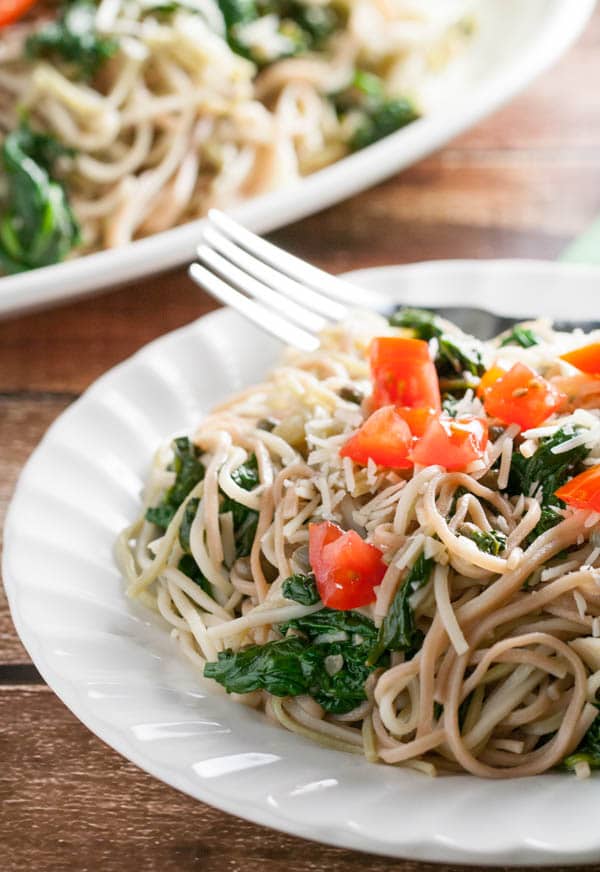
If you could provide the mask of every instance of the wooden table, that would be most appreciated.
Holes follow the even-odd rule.
[[[584,36],[559,65],[509,106],[437,154],[365,194],[271,235],[274,241],[334,272],[373,265],[452,257],[519,257],[552,258],[600,212],[600,102],[596,93],[600,74],[600,10]],[[190,799],[137,770],[85,729],[43,683],[16,636],[0,589],[0,834],[4,872],[76,870],[201,870],[205,872],[307,872],[311,870],[428,870],[434,865],[391,861],[309,843],[246,823]],[[155,337],[209,311],[214,305],[178,270],[95,298],[0,324],[0,518],[4,513],[21,467],[51,421],[100,374]]]

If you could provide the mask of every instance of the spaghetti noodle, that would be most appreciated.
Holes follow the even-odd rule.
[[[600,684],[600,541],[597,533],[600,486],[584,499],[571,483],[600,464],[600,405],[595,374],[577,372],[560,355],[591,340],[583,334],[557,333],[543,322],[522,326],[532,341],[526,348],[518,331],[483,344],[426,313],[404,311],[391,320],[367,314],[325,332],[319,351],[308,354],[291,351],[265,381],[220,405],[188,440],[185,436],[158,451],[146,489],[143,514],[119,540],[119,556],[130,594],[160,613],[191,662],[246,704],[260,708],[282,726],[330,747],[427,772],[464,771],[491,778],[533,776],[565,762],[581,776],[600,763],[594,738],[597,690]],[[415,407],[405,407],[407,383],[385,381],[385,390],[406,392],[378,410],[373,400],[384,387],[374,361],[381,358],[382,336],[401,358],[415,340],[428,348],[443,403],[418,424]],[[378,414],[399,408],[411,427],[405,462],[381,463],[381,450],[390,450],[388,432],[373,433]],[[528,427],[511,422],[511,416],[536,415],[541,389],[554,405]],[[489,414],[503,387],[509,385],[512,410]],[[529,388],[512,388],[511,379],[525,366]],[[356,461],[356,444],[370,437],[369,457]],[[396,421],[395,452],[406,431]],[[415,463],[416,445],[432,462]],[[490,438],[470,426],[479,420]],[[568,490],[579,493],[573,505]]]

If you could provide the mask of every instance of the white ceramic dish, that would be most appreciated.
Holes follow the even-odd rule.
[[[268,723],[262,716],[204,688],[192,667],[182,659],[163,626],[127,600],[113,558],[114,537],[138,513],[140,489],[155,445],[175,430],[193,427],[214,402],[262,376],[278,355],[280,346],[228,310],[221,310],[157,340],[100,379],[51,428],[23,471],[6,522],[3,573],[12,613],[19,634],[44,678],[72,711],[99,737],[148,772],[197,798],[235,814],[278,829],[341,846],[416,859],[485,864],[586,862],[600,859],[597,812],[600,802],[600,775],[585,782],[557,773],[527,780],[494,782],[461,775],[432,779],[407,770],[369,764],[363,759],[323,749]],[[522,317],[535,313],[583,319],[596,317],[600,269],[522,261],[455,261],[363,271],[351,277],[362,286],[387,295],[390,301],[434,305],[475,304],[500,314]]]
[[[593,11],[595,0],[481,0],[480,28],[471,47],[441,82],[436,107],[428,116],[366,149],[306,178],[296,185],[253,200],[232,213],[253,230],[265,232],[317,211],[370,186],[425,156],[499,107],[555,61],[580,33]],[[195,221],[126,246],[12,277],[0,278],[0,316],[40,307],[144,276],[192,260],[199,239],[201,222]]]

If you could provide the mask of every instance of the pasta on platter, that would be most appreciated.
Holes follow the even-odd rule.
[[[211,206],[223,207],[285,186],[405,126],[429,110],[442,78],[467,47],[474,31],[474,0],[263,0],[66,0],[34,4],[28,16],[8,26],[0,8],[0,143],[4,177],[0,185],[0,266],[11,272],[46,265],[68,256],[118,246],[204,215]]]

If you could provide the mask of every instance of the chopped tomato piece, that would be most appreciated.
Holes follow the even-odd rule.
[[[379,549],[367,543],[354,531],[345,532],[333,522],[324,522],[309,524],[309,560],[314,573],[318,590],[324,604],[328,607],[343,610],[348,610],[369,604],[375,600],[374,587],[380,584],[387,569]]]
[[[381,337],[373,339],[370,349],[370,365],[374,384],[373,395],[373,408],[394,404],[400,406],[430,408],[441,411],[441,401],[438,377],[434,364],[430,357],[428,344],[422,340],[400,337]]]
[[[568,504],[576,508],[600,511],[600,465],[596,465],[573,478],[555,492],[555,495]]]
[[[489,416],[497,418],[507,424],[516,423],[524,430],[539,426],[564,403],[565,397],[557,388],[529,367],[521,363],[516,363],[510,370],[501,376],[485,389],[483,400],[485,409]]]
[[[0,27],[10,24],[16,21],[26,13],[38,0],[3,0],[0,4]]]
[[[486,391],[500,378],[504,375],[507,371],[496,365],[494,365],[482,375],[476,391],[477,395],[481,400],[485,395]]]
[[[594,375],[600,375],[600,342],[596,342],[573,350],[561,355],[561,359],[571,364],[575,367],[583,372]]]
[[[432,418],[437,416],[438,412],[434,409],[430,408],[412,408],[403,406],[401,407],[396,407],[396,411],[407,423],[413,436],[418,437],[423,436],[428,424]]]
[[[422,438],[417,441],[412,452],[413,461],[424,466],[439,464],[449,470],[459,470],[465,468],[474,461],[482,458],[488,441],[488,427],[485,419],[467,415],[456,419],[440,417],[431,420]]]
[[[376,411],[367,419],[356,433],[342,446],[339,454],[343,457],[349,457],[358,464],[367,465],[370,457],[376,464],[390,468],[409,468],[413,465],[409,458],[409,453],[412,443],[412,435],[408,424],[404,418],[394,406],[384,406]]]

